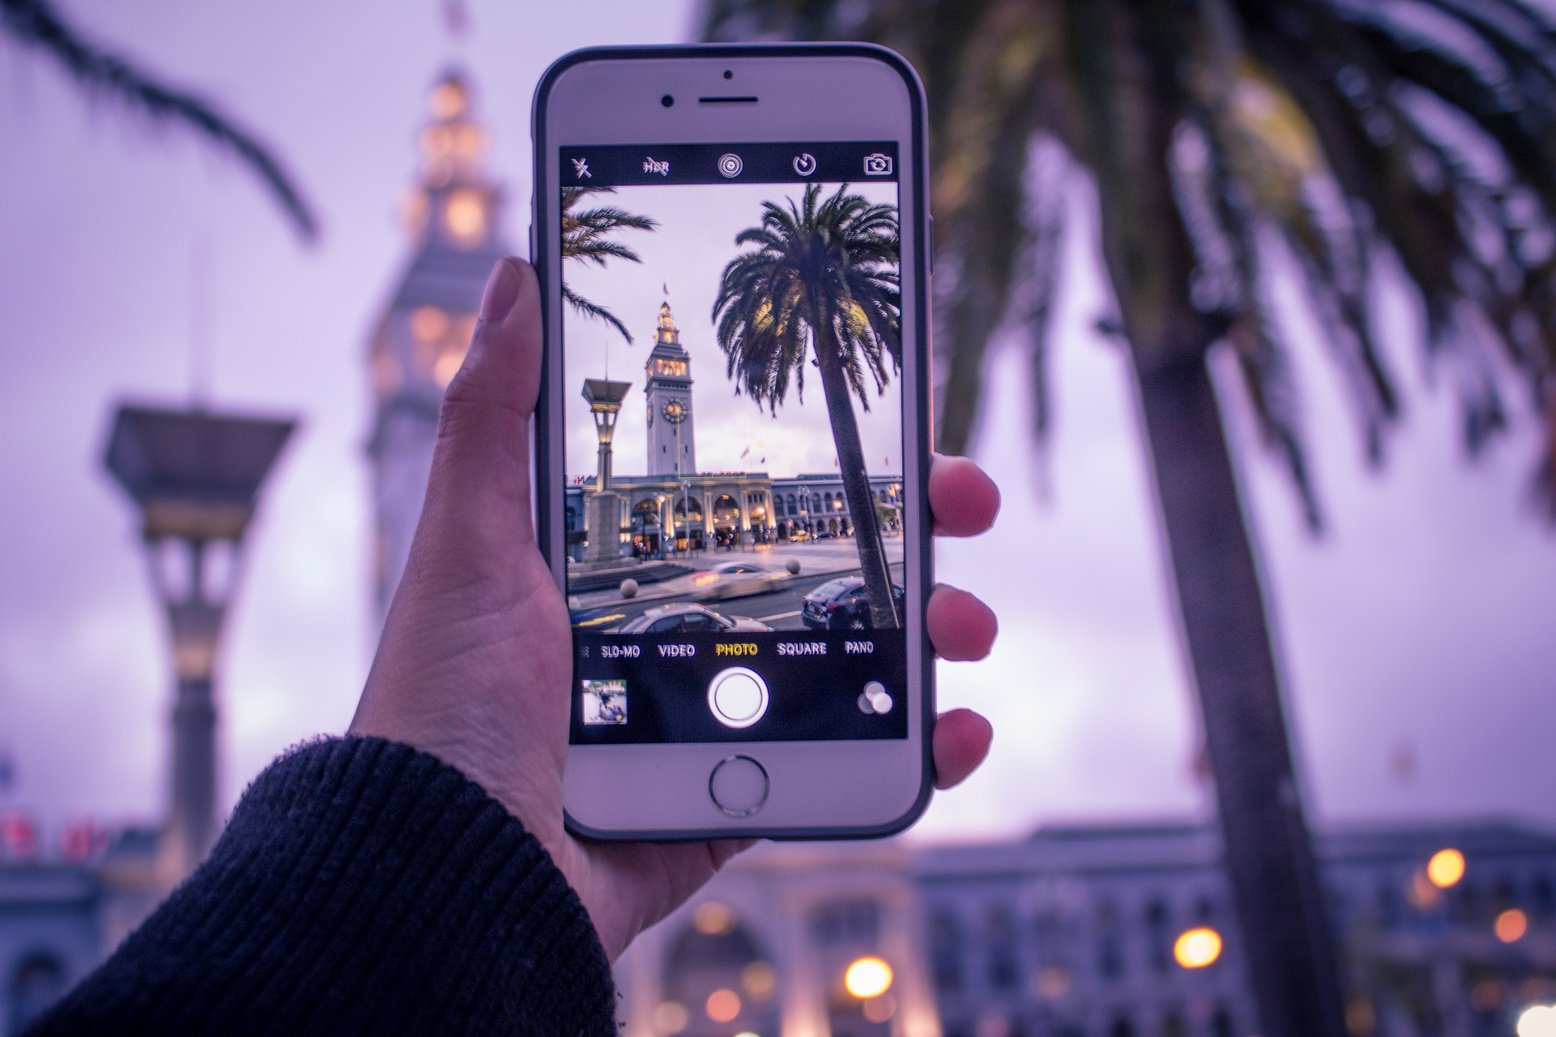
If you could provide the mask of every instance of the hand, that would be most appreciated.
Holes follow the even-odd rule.
[[[542,333],[536,278],[528,265],[512,258],[499,263],[488,281],[470,351],[445,394],[424,510],[350,731],[404,742],[445,760],[492,793],[538,838],[583,902],[613,961],[636,934],[676,908],[747,843],[733,840],[686,844],[604,843],[575,839],[563,825],[562,776],[569,735],[570,623],[563,599],[535,543],[529,484],[529,423],[538,395]],[[937,532],[957,537],[987,530],[998,508],[998,491],[976,465],[966,459],[936,457],[928,489]],[[930,639],[943,659],[977,659],[987,653],[997,629],[993,613],[971,594],[941,586],[933,592],[926,617]],[[953,710],[940,717],[932,734],[937,787],[947,788],[963,780],[985,758],[992,734],[987,720],[968,710]]]

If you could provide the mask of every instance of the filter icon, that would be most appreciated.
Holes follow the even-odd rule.
[[[724,178],[733,178],[739,176],[743,169],[743,162],[739,155],[732,153],[727,153],[720,156],[717,165],[718,170]]]

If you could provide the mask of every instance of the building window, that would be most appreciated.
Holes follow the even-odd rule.
[[[1121,978],[1125,970],[1124,954],[1118,929],[1119,917],[1116,905],[1104,899],[1097,907],[1095,917],[1098,934],[1097,953],[1097,972],[1103,980],[1115,980]]]
[[[961,957],[962,934],[960,925],[955,915],[949,909],[939,909],[932,914],[929,927],[931,968],[934,986],[941,993],[954,993],[960,991],[962,984]]]
[[[986,944],[988,948],[988,980],[991,987],[998,991],[1010,991],[1018,985],[1018,973],[1015,920],[1009,909],[1002,907],[995,907],[990,909],[986,919]]]
[[[1385,878],[1378,890],[1377,899],[1378,916],[1380,924],[1383,928],[1391,928],[1397,926],[1400,920],[1400,897],[1392,882]]]
[[[1113,935],[1106,935],[1098,943],[1098,972],[1104,980],[1116,980],[1122,977],[1124,972],[1124,958],[1119,939]]]
[[[840,944],[874,946],[878,938],[880,908],[874,901],[858,899],[832,902],[813,909],[810,920],[813,940],[822,945],[835,945]]]
[[[1170,946],[1172,937],[1168,930],[1168,911],[1164,902],[1158,899],[1150,902],[1145,913],[1145,920],[1151,965],[1154,971],[1160,974],[1168,971],[1171,959]]]
[[[1548,918],[1556,913],[1556,895],[1551,878],[1547,875],[1540,875],[1534,879],[1531,889],[1533,907],[1537,916],[1541,918]]]

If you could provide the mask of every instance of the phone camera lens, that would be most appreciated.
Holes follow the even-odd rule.
[[[732,70],[727,69],[723,71],[723,79],[729,80],[733,78],[733,74]]]
[[[661,98],[661,103],[664,107],[668,108],[673,106],[675,102],[674,96],[667,94]]]

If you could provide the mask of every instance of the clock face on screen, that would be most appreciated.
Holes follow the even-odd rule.
[[[689,409],[681,401],[671,400],[664,405],[663,414],[668,421],[677,424],[685,420],[689,413]]]

